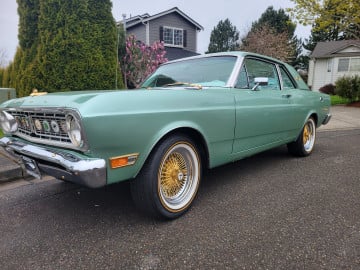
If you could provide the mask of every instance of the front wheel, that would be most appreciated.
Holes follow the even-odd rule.
[[[131,190],[133,199],[136,205],[147,213],[153,216],[164,217],[170,219],[177,218],[189,209],[197,193],[201,177],[201,156],[194,142],[186,136],[177,135],[173,135],[162,142],[156,147],[147,161],[139,175],[131,184]]]
[[[296,141],[288,144],[287,146],[290,153],[295,156],[304,157],[310,155],[312,152],[315,144],[316,136],[316,125],[314,120],[311,116],[305,124],[299,136]]]

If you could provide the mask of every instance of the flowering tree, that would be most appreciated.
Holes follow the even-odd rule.
[[[158,41],[154,42],[152,46],[148,46],[141,42],[137,41],[134,35],[130,35],[126,41],[126,54],[124,58],[124,64],[127,81],[130,87],[138,88],[148,75],[155,71],[159,65],[163,63],[169,61],[165,57],[166,52],[164,46],[163,42]]]
[[[289,62],[293,54],[293,46],[295,45],[289,42],[288,32],[277,33],[275,29],[265,24],[259,28],[253,31],[250,31],[247,36],[243,39],[243,43],[240,47],[241,50],[257,53],[273,57],[285,62]]]

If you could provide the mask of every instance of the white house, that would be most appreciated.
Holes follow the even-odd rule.
[[[346,76],[360,75],[360,40],[343,40],[341,41],[318,42],[314,50],[310,56],[308,79],[308,84],[311,89],[316,90],[327,84],[335,84],[336,80],[341,77]]]

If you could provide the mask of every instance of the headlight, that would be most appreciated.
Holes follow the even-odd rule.
[[[14,117],[10,114],[4,111],[0,111],[0,126],[2,130],[6,133],[14,133],[18,129],[18,125]]]
[[[66,126],[68,134],[69,137],[72,143],[77,147],[82,147],[83,145],[83,141],[82,137],[81,126],[78,119],[71,114],[68,114],[66,117]]]

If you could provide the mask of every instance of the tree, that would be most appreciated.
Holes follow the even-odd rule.
[[[2,68],[6,66],[7,58],[7,54],[5,49],[0,49],[0,68]]]
[[[126,31],[125,31],[123,23],[119,23],[117,26],[117,38],[118,46],[117,44],[118,52],[118,63],[122,72],[123,83],[125,88],[127,88],[126,69],[125,65],[126,47]]]
[[[276,10],[271,6],[269,6],[257,21],[253,22],[250,30],[246,36],[242,40],[241,49],[260,53],[280,59],[289,63],[295,66],[300,66],[299,59],[300,59],[302,42],[294,35],[296,27],[296,24],[292,22],[290,16],[286,14],[283,9]]]
[[[116,73],[120,77],[118,86],[123,87],[122,78],[117,59],[117,31],[111,11],[112,4],[110,0],[99,1],[95,0],[77,0],[69,1],[47,0],[17,0],[19,17],[19,46],[13,62],[9,67],[12,72],[7,72],[8,76],[6,80],[10,87],[17,87],[19,97],[27,95],[35,88],[51,92],[55,91],[91,89],[116,89]]]
[[[335,33],[347,39],[360,39],[360,0],[349,0],[345,1],[341,0],[290,0],[296,4],[293,8],[289,8],[288,10],[293,17],[300,23],[304,25],[312,25],[315,32],[321,31]]]
[[[249,32],[246,38],[242,44],[240,48],[242,50],[261,54],[276,58],[282,61],[288,62],[292,57],[293,53],[293,46],[289,42],[289,40],[287,32],[278,33],[275,29],[267,25],[263,25],[255,30]]]
[[[252,23],[252,26],[250,31],[255,31],[260,28],[261,28],[265,25],[269,26],[270,27],[275,30],[276,33],[287,33],[288,36],[291,40],[294,36],[295,31],[296,27],[296,24],[292,22],[290,16],[286,14],[284,9],[274,10],[273,6],[269,6],[265,11],[260,17],[259,20],[256,21]]]
[[[115,22],[111,13],[111,1],[83,0],[64,1],[50,0],[41,0],[40,10],[41,14],[38,25],[40,41],[38,49],[39,70],[41,79],[41,83],[38,87],[47,91],[95,89],[114,89],[115,85],[117,70],[119,68],[117,58],[117,32]]]
[[[350,26],[350,30],[344,31],[344,32],[340,30],[338,21],[341,20],[340,17],[334,14],[334,17],[339,18],[335,20],[334,19],[333,23],[328,25],[325,29],[319,26],[324,19],[328,19],[321,16],[315,19],[313,23],[313,29],[312,27],[310,38],[305,41],[304,48],[310,51],[313,51],[318,41],[319,42],[330,41],[334,41],[347,39],[351,39],[354,37],[349,33],[359,33],[360,29],[356,30],[354,25]],[[333,3],[330,1],[325,4],[324,9],[328,10],[323,14],[327,14],[334,10]]]
[[[18,35],[19,43],[13,62],[8,67],[7,73],[3,81],[5,86],[16,88],[18,96],[23,96],[28,94],[31,90],[31,85],[36,84],[37,76],[38,72],[34,69],[37,55],[37,48],[39,43],[38,30],[38,19],[40,15],[39,10],[40,4],[40,0],[17,0],[18,5],[19,23],[19,31]]]
[[[210,53],[228,51],[232,51],[236,49],[238,47],[239,43],[239,31],[237,31],[236,27],[232,25],[229,19],[227,19],[224,21],[221,20],[218,24],[212,31],[210,38],[210,43],[208,47],[208,51],[205,53]]]
[[[5,74],[6,70],[5,66],[7,55],[6,56],[6,51],[4,49],[0,49],[0,87],[5,87],[3,81]]]
[[[339,35],[339,31],[338,30],[335,26],[331,27],[329,27],[327,31],[323,30],[317,30],[316,24],[315,22],[315,26],[311,29],[311,33],[309,39],[305,39],[305,41],[303,45],[304,48],[309,51],[314,51],[315,47],[318,42],[333,41],[341,40],[344,38],[343,37]]]
[[[158,41],[154,42],[152,46],[146,46],[144,43],[137,41],[135,35],[130,35],[126,41],[126,55],[124,59],[125,66],[126,70],[126,76],[128,81],[128,85],[132,88],[138,88],[148,75],[155,71],[159,65],[167,61],[165,57],[166,52],[164,48],[163,42]]]

